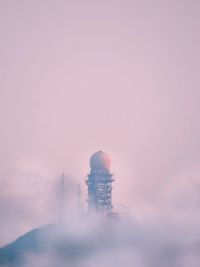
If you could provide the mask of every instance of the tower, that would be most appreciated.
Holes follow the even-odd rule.
[[[110,172],[110,168],[111,162],[109,156],[105,153],[101,151],[98,151],[91,156],[90,161],[90,173],[88,174],[88,178],[86,182],[86,183],[88,187],[88,210],[91,211],[91,210],[96,211],[100,211],[105,214],[111,214],[112,210],[112,193],[111,195],[112,187],[112,181],[113,183],[112,175]]]

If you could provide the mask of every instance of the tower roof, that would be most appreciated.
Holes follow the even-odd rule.
[[[95,153],[91,156],[90,161],[90,165],[91,169],[104,169],[109,170],[110,168],[111,162],[110,158],[105,152],[99,151]]]

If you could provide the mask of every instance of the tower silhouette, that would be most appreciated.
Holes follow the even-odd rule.
[[[112,175],[110,172],[110,168],[111,162],[109,156],[105,153],[101,151],[98,151],[91,156],[90,161],[90,173],[88,174],[88,178],[86,182],[86,183],[88,187],[88,210],[91,211],[99,211],[105,214],[111,214],[112,210],[112,181],[113,183]]]

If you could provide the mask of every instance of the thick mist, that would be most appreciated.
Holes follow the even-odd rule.
[[[27,244],[27,248],[18,262],[18,264],[12,265],[3,264],[4,267],[17,266],[26,267],[31,266],[78,266],[96,266],[101,267],[106,266],[110,267],[119,266],[157,267],[163,267],[167,266],[178,267],[188,267],[186,266],[198,267],[200,258],[199,253],[200,244],[198,234],[199,233],[198,226],[191,228],[186,225],[166,223],[150,222],[136,223],[138,222],[126,218],[115,220],[112,219],[108,220],[99,216],[82,216],[79,215],[71,216],[69,221],[61,224],[46,226],[37,230],[36,234],[29,234],[29,239],[22,237]],[[28,249],[29,243],[35,244],[32,250]],[[21,248],[23,246],[21,241]]]
[[[113,202],[115,209],[126,222],[131,220],[130,226],[122,235],[127,236],[127,232],[138,233],[138,239],[134,237],[130,242],[124,237],[126,245],[118,251],[118,247],[106,254],[112,266],[117,266],[116,255],[128,259],[137,266],[145,266],[144,258],[148,260],[150,266],[193,266],[197,267],[198,236],[200,193],[200,127],[199,118],[200,80],[199,76],[200,60],[200,4],[198,0],[151,1],[143,0],[73,1],[51,0],[11,1],[0,2],[0,128],[0,246],[7,244],[33,228],[57,222],[59,217],[59,179],[64,171],[69,180],[65,209],[66,217],[76,218],[76,201],[78,184],[82,185],[81,204],[85,211],[87,195],[85,181],[86,176],[89,171],[89,158],[95,151],[102,150],[108,153],[112,160],[111,170],[114,175]],[[84,264],[94,266],[92,256],[101,267],[101,257],[94,252]]]

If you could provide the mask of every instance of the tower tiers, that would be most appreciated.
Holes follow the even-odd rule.
[[[110,160],[109,156],[105,153],[101,151],[99,151],[92,155],[91,159],[90,160],[90,165],[91,169],[87,179],[86,183],[88,187],[88,207],[89,211],[93,210],[94,211],[101,211],[106,214],[108,214],[112,212],[112,181],[113,183],[112,175],[109,170],[110,164]]]

